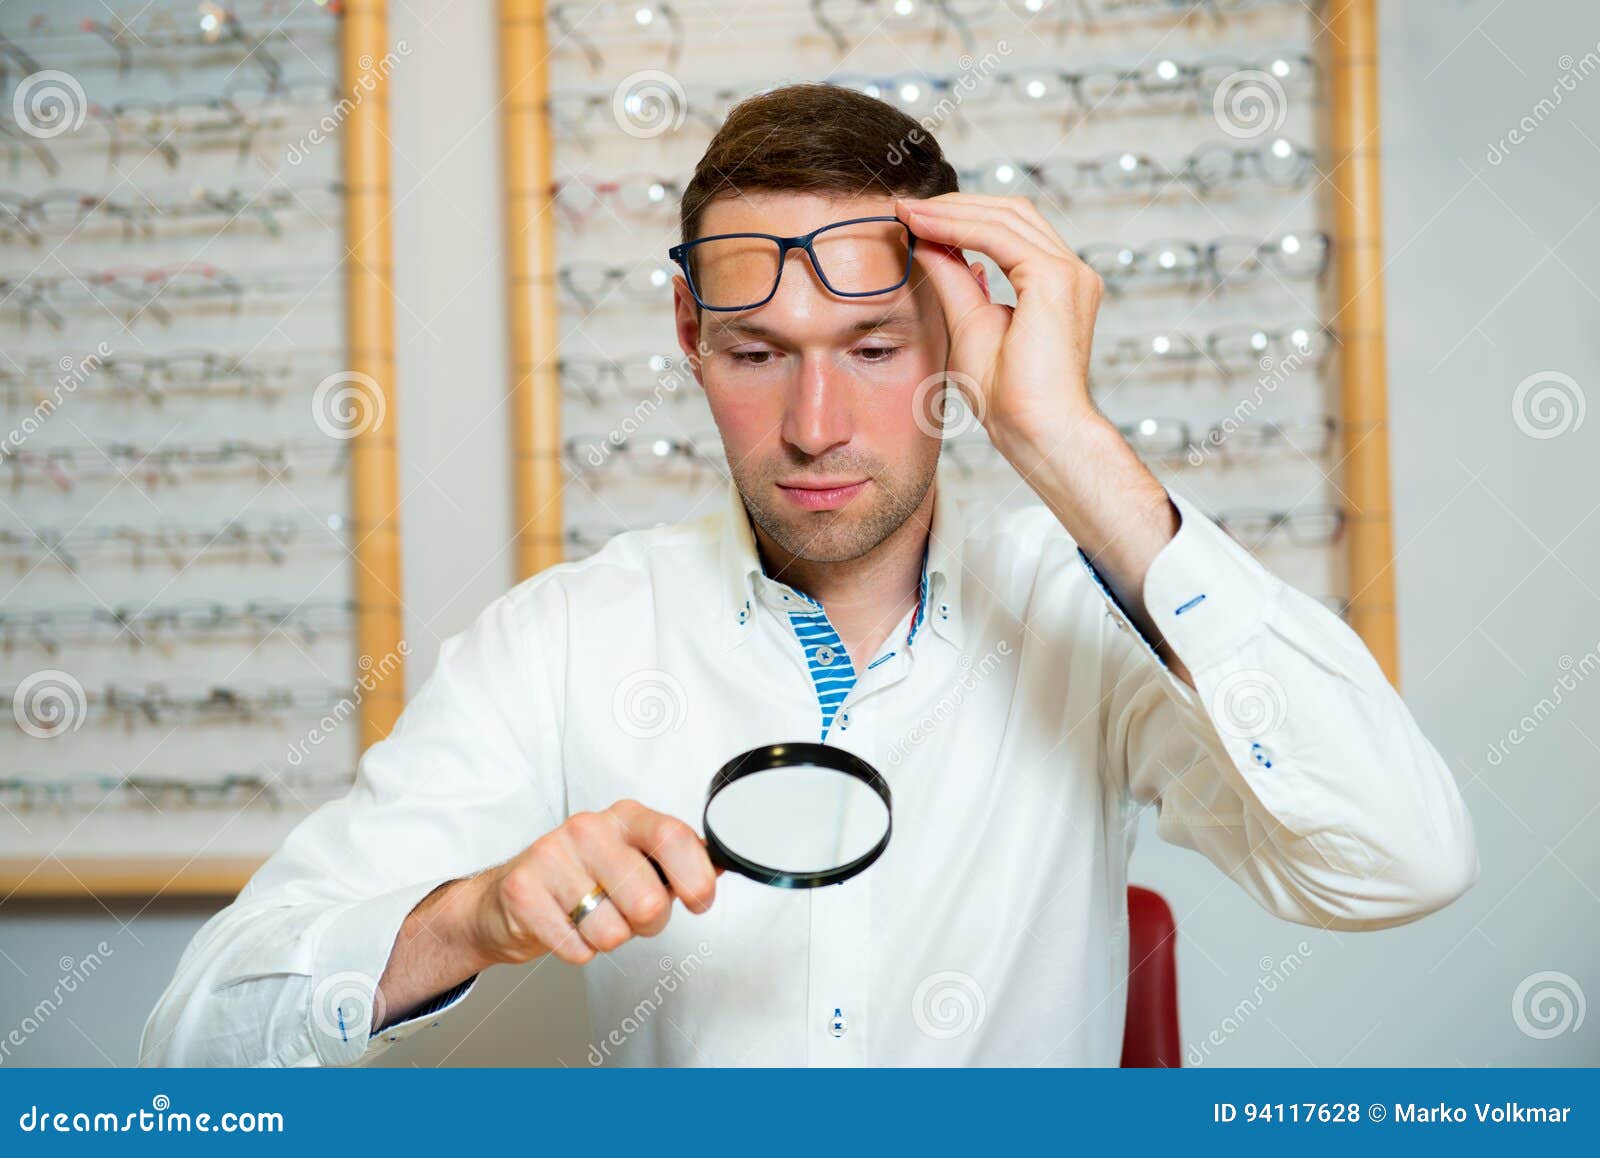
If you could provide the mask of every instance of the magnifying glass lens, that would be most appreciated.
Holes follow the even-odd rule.
[[[884,802],[867,784],[831,769],[802,765],[772,769],[732,782],[712,800],[707,819],[727,848],[745,859],[789,873],[809,874],[834,870],[867,854],[884,837],[890,817]]]
[[[836,749],[796,744],[753,750],[728,765],[713,783],[703,819],[709,848],[717,863],[767,884],[793,888],[839,883],[867,868],[886,847],[891,826],[891,807],[886,783],[866,762]]]

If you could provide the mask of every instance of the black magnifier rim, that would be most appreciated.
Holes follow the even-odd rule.
[[[793,742],[755,747],[729,760],[711,779],[702,818],[703,834],[713,863],[765,884],[788,889],[812,888],[842,883],[870,867],[886,849],[892,833],[892,799],[888,783],[872,765],[852,753],[823,743]],[[870,786],[886,805],[887,821],[883,837],[862,856],[834,868],[809,873],[775,869],[738,855],[720,841],[709,822],[709,806],[717,794],[737,779],[777,768],[809,765],[823,767],[854,777]]]

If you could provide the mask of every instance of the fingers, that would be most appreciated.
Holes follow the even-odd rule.
[[[580,812],[540,839],[496,874],[483,919],[494,952],[507,961],[527,961],[547,951],[572,964],[584,965],[599,952],[611,952],[636,936],[655,936],[669,923],[674,894],[694,913],[704,913],[714,900],[717,874],[701,838],[686,823],[626,800],[600,813]],[[599,887],[605,897],[574,926],[570,913]]]
[[[1066,289],[1079,282],[1099,283],[1102,279],[1068,248],[1033,205],[1024,198],[998,198],[967,194],[948,194],[928,200],[897,200],[897,207],[915,234],[944,244],[975,249],[993,258],[1021,296],[1030,283],[1041,282],[1051,289]]]
[[[958,328],[965,318],[990,304],[988,295],[967,263],[958,248],[936,243],[919,246],[915,251],[914,259],[932,285],[944,314],[946,323],[952,331]]]
[[[568,963],[583,965],[594,958],[596,950],[571,923],[569,913],[595,885],[560,828],[540,839],[516,860],[502,879],[499,896],[510,938],[525,947],[510,954],[510,960],[525,960],[536,954],[525,946],[529,937]]]
[[[531,897],[522,910],[525,920],[535,937],[553,954],[562,960],[575,965],[583,965],[594,959],[597,951],[572,924],[569,917],[570,910],[581,899],[581,895],[565,908],[553,893],[542,889],[536,896]]]
[[[714,900],[716,875],[702,839],[689,825],[678,819],[649,809],[635,801],[624,800],[606,810],[619,821],[626,833],[629,843],[654,860],[667,875],[672,891],[690,911],[698,914],[707,911]]]
[[[590,862],[597,854],[596,844],[598,827],[606,823],[593,814],[578,814],[555,832],[560,855],[548,858],[546,866],[548,888],[566,919],[567,925],[597,951],[607,952],[623,944],[632,934],[631,927],[616,903],[609,900],[609,884],[603,884]],[[607,888],[608,898],[573,927],[569,914],[598,886]]]
[[[624,935],[654,936],[666,926],[671,910],[672,896],[645,855],[627,841],[623,824],[612,814],[581,813],[573,817],[567,826],[582,861],[593,879],[604,883],[610,904],[601,909],[614,907],[624,922]],[[600,944],[594,937],[603,935],[588,928],[593,917],[583,919],[579,927],[597,948],[608,950],[617,946]]]
[[[988,255],[1007,273],[1031,258],[1062,258],[1061,249],[1041,234],[1038,229],[1015,212],[1002,207],[946,202],[935,200],[897,202],[914,234],[947,244],[977,250]]]
[[[956,192],[921,201],[911,201],[913,208],[921,207],[928,213],[965,213],[1007,223],[1043,250],[1061,257],[1075,256],[1060,236],[1030,199],[1019,196],[1002,197],[989,195]]]
[[[985,287],[957,249],[938,244],[917,247],[916,258],[924,269],[938,299],[950,344],[946,368],[957,373],[956,381],[963,394],[968,393],[964,379],[987,380],[994,361],[994,355],[1009,325],[1010,308],[991,301]],[[975,404],[981,414],[981,405]]]

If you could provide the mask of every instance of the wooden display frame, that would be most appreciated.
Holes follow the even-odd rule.
[[[350,505],[356,617],[354,643],[357,656],[385,657],[386,685],[361,697],[358,720],[361,750],[387,735],[403,707],[403,618],[396,435],[393,273],[387,72],[372,65],[388,55],[387,0],[344,0],[341,35],[341,91],[354,92],[359,84],[365,96],[350,103],[341,125],[344,186],[346,368],[379,384],[386,418],[350,440]],[[0,900],[49,898],[230,897],[239,892],[261,861],[233,856],[167,857],[59,857],[52,854],[40,859],[0,856]]]
[[[564,515],[561,466],[561,397],[556,361],[559,338],[559,317],[555,289],[556,241],[552,210],[553,140],[545,105],[550,88],[547,14],[544,0],[500,0],[500,27],[508,324],[515,575],[520,581],[564,558]]]
[[[1328,0],[1329,10],[1318,44],[1323,71],[1329,80],[1327,139],[1331,153],[1330,185],[1332,204],[1336,334],[1339,340],[1343,489],[1346,507],[1346,560],[1350,596],[1348,620],[1394,686],[1399,687],[1388,422],[1384,274],[1382,231],[1376,0]]]

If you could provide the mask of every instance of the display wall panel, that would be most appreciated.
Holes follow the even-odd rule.
[[[395,515],[385,82],[405,48],[387,45],[381,3],[132,6],[20,0],[0,10],[7,177],[0,195],[0,405],[5,413],[0,510],[0,676],[14,724],[0,736],[0,888],[4,895],[232,893],[305,814],[348,788],[360,748],[385,733],[399,711],[404,663]]]

